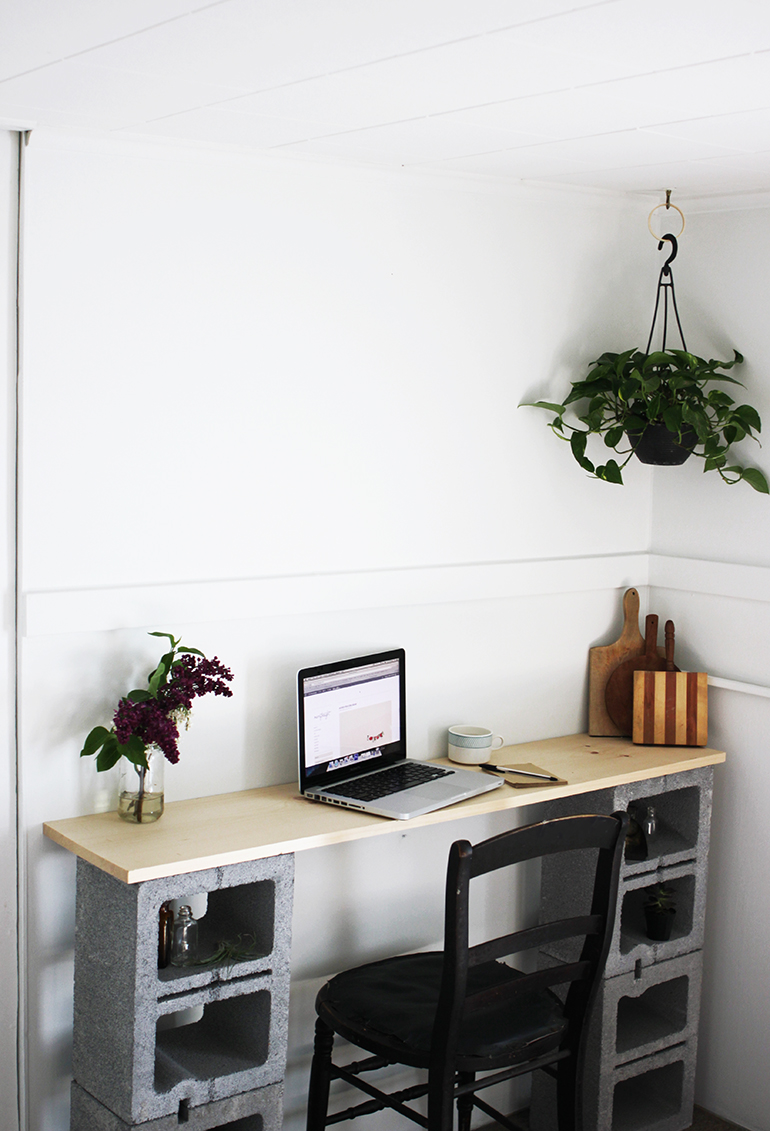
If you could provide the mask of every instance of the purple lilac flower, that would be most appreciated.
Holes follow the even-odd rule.
[[[228,685],[234,676],[215,656],[212,660],[186,653],[172,666],[167,682],[158,689],[157,696],[138,701],[122,699],[114,715],[113,723],[118,742],[125,745],[134,734],[147,746],[153,744],[160,748],[169,762],[176,764],[179,759],[177,722],[173,716],[177,712],[186,712],[191,709],[193,699],[210,693],[231,698],[232,692]]]

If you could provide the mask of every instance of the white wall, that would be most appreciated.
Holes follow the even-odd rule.
[[[17,914],[15,717],[14,540],[16,330],[15,302],[18,177],[18,150],[16,136],[0,130],[0,434],[2,438],[0,471],[0,591],[2,595],[2,616],[0,620],[0,798],[0,967],[3,973],[0,1001],[0,1092],[5,1110],[15,1120],[17,1102],[16,1041],[17,991],[17,954],[16,931]]]
[[[29,857],[29,1127],[41,1131],[67,1128],[74,889],[74,861],[41,837],[40,822],[114,804],[114,794],[77,755],[87,730],[108,718],[118,696],[153,665],[158,652],[147,629],[172,630],[235,669],[234,699],[201,703],[166,786],[169,800],[291,779],[295,771],[293,675],[300,664],[400,643],[408,650],[409,746],[417,758],[440,754],[447,724],[483,720],[513,741],[575,731],[585,724],[587,647],[617,630],[620,590],[636,582],[650,537],[650,471],[635,467],[624,490],[587,480],[535,410],[516,408],[520,400],[557,395],[592,356],[642,335],[657,264],[649,253],[644,204],[440,179],[35,134],[26,155],[21,575],[26,623],[21,672],[24,817]],[[342,849],[310,853],[298,862],[294,992],[286,1127],[301,1127],[315,983],[334,968],[398,947],[431,945],[438,936],[439,910],[422,914],[428,882],[443,871],[447,835],[434,831],[408,835],[385,861]],[[477,840],[498,826],[479,819],[467,833]]]
[[[654,475],[653,550],[679,558],[678,579],[651,590],[650,606],[663,617],[673,616],[682,645],[680,665],[756,686],[756,694],[720,689],[710,693],[710,741],[728,751],[728,761],[716,774],[709,898],[707,907],[704,994],[696,1095],[701,1105],[745,1127],[764,1131],[768,1127],[770,1059],[766,1020],[770,1014],[770,984],[766,975],[768,919],[766,894],[770,883],[770,847],[762,833],[766,798],[770,790],[770,764],[767,756],[770,710],[770,502],[743,484],[727,488],[691,459],[682,469],[657,469]],[[746,363],[736,374],[747,384],[738,399],[754,405],[770,430],[770,387],[767,380],[770,337],[765,307],[770,279],[770,212],[759,210],[690,216],[675,270],[687,346],[700,355],[730,358],[733,346],[745,355]],[[770,475],[767,440],[763,448],[744,442],[741,455]]]
[[[40,836],[41,821],[112,805],[115,789],[76,758],[84,735],[157,657],[146,629],[173,629],[236,670],[235,699],[201,703],[166,787],[170,800],[289,779],[294,771],[293,673],[298,664],[401,642],[408,649],[410,745],[418,758],[440,753],[444,728],[453,721],[486,721],[512,741],[574,731],[584,725],[586,649],[616,632],[621,589],[644,581],[647,549],[696,560],[672,581],[654,583],[650,605],[677,622],[684,661],[726,677],[768,685],[768,502],[743,485],[730,490],[690,463],[676,472],[632,468],[624,490],[586,480],[534,410],[515,408],[521,399],[555,396],[599,351],[645,340],[658,261],[645,226],[646,205],[432,178],[249,159],[226,153],[112,144],[34,132],[26,158],[21,580],[25,629],[20,675],[23,818],[29,862],[29,1129],[65,1131],[69,1098],[74,861]],[[767,1129],[762,897],[770,866],[758,827],[766,775],[767,699],[718,690],[712,694],[712,739],[731,753],[717,780],[699,1102],[750,1128]],[[315,984],[337,965],[436,940],[439,911],[422,912],[445,858],[445,833],[431,830],[393,840],[389,864],[340,846],[299,859],[287,1127],[301,1127]],[[690,348],[722,355],[735,343],[749,358],[747,399],[770,421],[761,361],[766,355],[767,213],[689,216],[676,276]],[[0,1021],[7,1036],[15,1018],[13,923],[13,794],[9,723],[0,761],[9,800],[0,814],[3,985]],[[0,279],[1,349],[8,375],[1,428],[6,437],[5,532],[12,498],[12,271]],[[0,169],[1,262],[11,262],[14,166],[11,138],[1,134]],[[716,572],[702,585],[703,559],[758,566],[761,575]],[[13,1089],[13,1033],[0,1052],[0,1090]],[[0,664],[13,655],[8,599]],[[477,821],[466,833],[474,840],[494,830],[494,821]],[[8,665],[0,680],[12,718]]]

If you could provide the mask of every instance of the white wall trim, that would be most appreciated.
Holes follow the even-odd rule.
[[[343,573],[259,578],[81,590],[28,592],[23,599],[23,633],[28,637],[53,634],[146,627],[173,621],[191,623],[262,618],[268,616],[481,600],[648,585],[654,587],[770,603],[770,568],[641,553],[509,562],[462,564]]]
[[[770,687],[722,678],[709,675],[708,680],[709,686],[754,696],[770,698]]]
[[[756,566],[649,554],[648,582],[651,587],[664,588],[736,599],[770,602],[770,567]]]
[[[646,585],[648,554],[632,554],[480,564],[468,564],[303,576],[296,576],[67,591],[26,593],[24,600],[23,632],[26,637],[54,634],[139,627],[155,627],[174,622],[195,623],[356,609],[449,603]]]

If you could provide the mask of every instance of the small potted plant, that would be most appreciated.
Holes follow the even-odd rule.
[[[97,726],[87,735],[80,757],[96,755],[96,770],[107,771],[120,762],[121,770],[118,814],[125,819],[137,823],[150,823],[160,818],[164,809],[163,770],[164,758],[173,764],[179,761],[178,741],[180,724],[188,726],[193,699],[208,694],[230,697],[232,692],[228,685],[234,676],[217,658],[209,660],[199,650],[181,645],[181,641],[169,633],[153,632],[148,635],[169,639],[170,648],[147,678],[147,688],[131,690],[120,701],[114,713],[112,727]]]
[[[667,941],[670,937],[676,908],[673,889],[663,883],[658,883],[646,889],[646,897],[644,905],[647,937],[653,941]]]
[[[622,485],[622,469],[635,453],[642,462],[663,465],[681,464],[692,454],[704,460],[704,471],[716,470],[729,485],[743,480],[760,493],[770,493],[766,477],[760,470],[733,462],[732,445],[761,431],[761,420],[756,410],[748,404],[735,404],[733,397],[713,383],[742,384],[725,372],[744,360],[736,350],[732,361],[705,360],[683,349],[666,349],[646,354],[635,348],[621,353],[604,352],[591,366],[586,377],[574,383],[563,403],[537,401],[530,404],[555,414],[549,425],[559,438],[569,442],[576,462],[593,477]],[[605,446],[622,457],[621,463],[612,458],[597,466],[585,455],[589,436],[602,436]],[[578,425],[569,424],[563,417],[569,407],[573,405]]]

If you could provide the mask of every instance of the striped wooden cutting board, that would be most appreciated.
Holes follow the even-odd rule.
[[[632,740],[636,744],[701,746],[707,744],[708,715],[707,706],[708,675],[702,672],[636,671],[634,677],[633,723]]]

